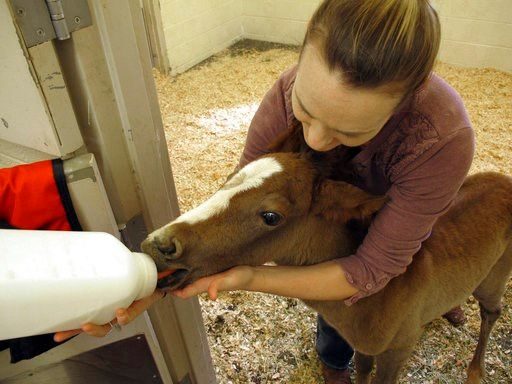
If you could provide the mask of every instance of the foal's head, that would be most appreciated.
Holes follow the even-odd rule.
[[[349,236],[345,225],[348,221],[367,217],[380,208],[384,201],[381,197],[372,196],[344,182],[323,179],[316,165],[300,153],[278,153],[265,156],[247,165],[234,175],[209,199],[194,209],[180,216],[174,221],[150,234],[142,245],[143,251],[152,256],[160,270],[170,268],[178,270],[164,282],[172,288],[181,287],[201,277],[225,270],[236,265],[260,265],[269,261],[285,264],[311,264],[348,254],[355,247],[353,239]]]

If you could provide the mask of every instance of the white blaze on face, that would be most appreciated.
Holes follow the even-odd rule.
[[[264,181],[271,176],[283,170],[282,165],[275,159],[270,157],[266,157],[250,163],[243,168],[226,183],[223,188],[218,191],[206,201],[197,207],[185,213],[169,224],[182,223],[194,224],[201,221],[204,221],[224,211],[228,208],[231,198],[240,192],[255,188],[263,184]],[[158,236],[160,232],[165,230],[166,226],[157,230],[150,235],[150,239]]]

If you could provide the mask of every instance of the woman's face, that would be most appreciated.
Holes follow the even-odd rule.
[[[343,145],[352,147],[362,145],[375,137],[391,116],[403,95],[390,93],[390,87],[380,87],[372,89],[353,88],[343,83],[343,79],[339,72],[331,72],[322,58],[318,49],[313,45],[307,44],[303,51],[292,93],[292,106],[295,117],[302,123],[304,135],[307,144],[316,151],[328,151],[339,145]]]

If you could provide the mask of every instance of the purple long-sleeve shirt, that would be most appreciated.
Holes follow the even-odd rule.
[[[364,190],[374,194],[386,194],[390,199],[375,217],[364,240],[354,255],[338,259],[350,283],[360,291],[345,302],[349,305],[383,288],[392,278],[404,272],[424,240],[428,238],[436,219],[448,209],[469,170],[474,154],[474,132],[460,96],[445,82],[434,74],[425,86],[402,105],[375,137],[363,146],[361,150],[351,161],[356,177],[353,183]],[[268,151],[268,147],[276,137],[299,123],[293,114],[291,96],[297,69],[296,65],[284,73],[266,94],[251,123],[239,166],[243,166]]]

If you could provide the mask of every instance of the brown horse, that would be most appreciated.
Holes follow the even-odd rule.
[[[226,184],[207,201],[151,234],[142,244],[143,251],[151,255],[160,269],[171,268],[179,269],[165,281],[172,289],[186,285],[201,277],[219,272],[237,265],[260,265],[271,260],[281,265],[309,265],[353,254],[362,239],[360,229],[385,202],[385,198],[371,195],[347,183],[324,178],[315,163],[304,153],[278,153],[265,156],[247,165],[231,177]],[[340,301],[306,301],[307,305],[322,315],[356,350],[357,383],[369,383],[375,359],[377,367],[374,383],[396,383],[399,371],[409,356],[427,324],[462,302],[472,294],[480,303],[482,322],[477,349],[469,367],[467,383],[479,383],[484,375],[484,354],[491,329],[500,314],[501,301],[512,267],[512,178],[495,173],[481,173],[467,178],[450,210],[437,221],[429,238],[424,243],[405,273],[391,280],[384,289],[349,306]]]

